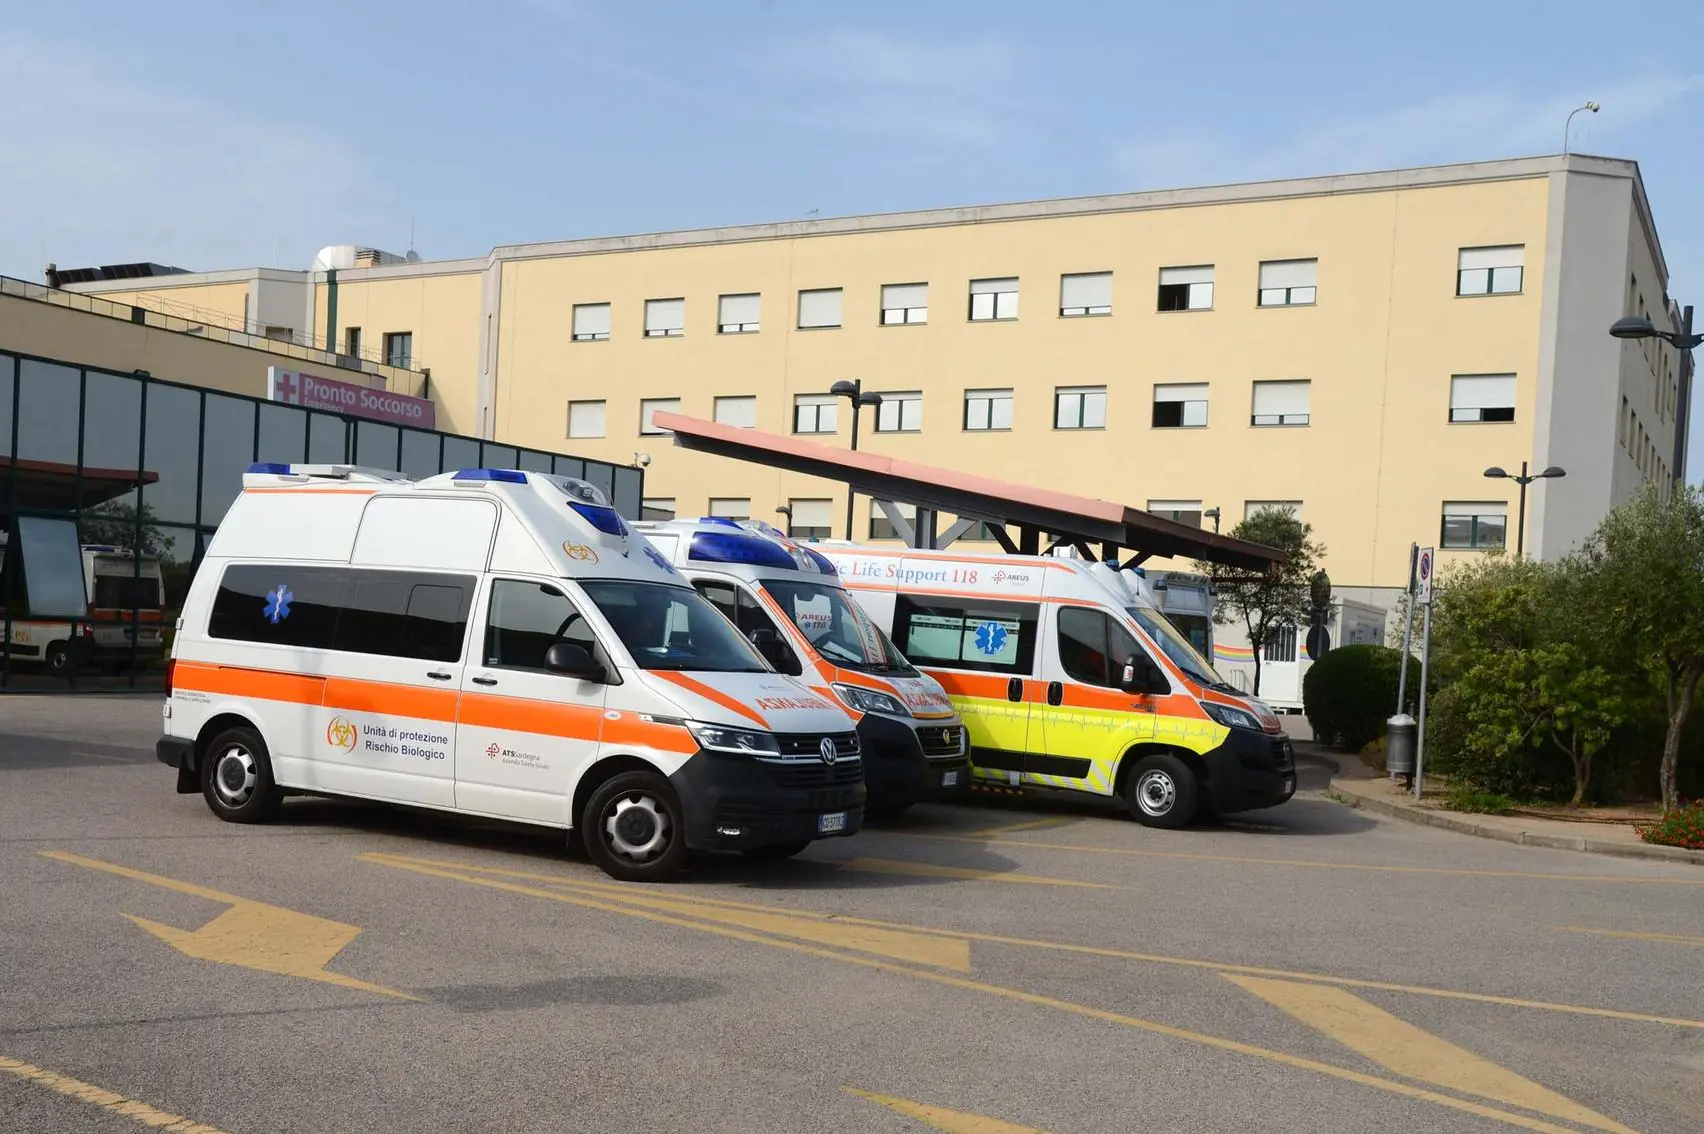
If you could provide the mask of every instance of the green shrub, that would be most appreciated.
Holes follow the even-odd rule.
[[[1641,838],[1649,843],[1695,850],[1704,850],[1704,800],[1699,800],[1686,807],[1673,810],[1655,823],[1640,829]]]
[[[1303,680],[1303,708],[1317,740],[1355,753],[1382,734],[1396,701],[1400,651],[1380,645],[1362,644],[1332,649],[1310,667]],[[1408,691],[1417,692],[1419,680],[1419,663],[1409,658]]]
[[[1450,810],[1462,812],[1488,814],[1501,814],[1511,811],[1517,806],[1516,801],[1500,793],[1481,790],[1463,782],[1451,786],[1445,802],[1445,807]]]
[[[1364,746],[1360,751],[1359,756],[1364,765],[1381,774],[1387,772],[1387,737],[1382,735]]]

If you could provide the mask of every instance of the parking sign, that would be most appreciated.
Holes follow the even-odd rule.
[[[1428,605],[1432,602],[1433,592],[1434,562],[1434,548],[1427,547],[1420,550],[1417,558],[1418,603]]]

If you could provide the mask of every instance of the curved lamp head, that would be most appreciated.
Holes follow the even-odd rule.
[[[1641,316],[1627,316],[1614,322],[1609,329],[1610,335],[1619,339],[1639,339],[1656,337],[1657,331],[1649,318]]]
[[[830,394],[852,398],[858,396],[859,386],[853,382],[848,380],[841,380],[834,383],[829,390]]]
[[[857,404],[862,405],[878,406],[882,404],[883,398],[880,393],[866,392],[860,394],[857,398]]]
[[[1548,467],[1540,473],[1536,474],[1538,478],[1560,478],[1566,476],[1566,472],[1562,467],[1552,465]]]
[[[1497,466],[1487,468],[1482,475],[1487,478],[1505,478],[1510,475],[1502,468]]]

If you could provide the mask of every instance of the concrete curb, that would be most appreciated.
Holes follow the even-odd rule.
[[[1600,854],[1617,857],[1676,862],[1704,865],[1704,851],[1640,843],[1627,844],[1580,836],[1566,836],[1519,829],[1507,829],[1477,822],[1471,816],[1426,810],[1366,794],[1352,783],[1340,783],[1334,780],[1330,789],[1351,806],[1411,822],[1484,838],[1522,845]]]

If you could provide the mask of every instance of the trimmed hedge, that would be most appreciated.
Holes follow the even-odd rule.
[[[1303,707],[1317,741],[1355,752],[1384,734],[1388,717],[1392,714],[1398,687],[1400,651],[1383,645],[1363,644],[1332,649],[1310,667],[1303,678]],[[1407,688],[1411,698],[1417,696],[1420,673],[1419,663],[1410,656]]]

